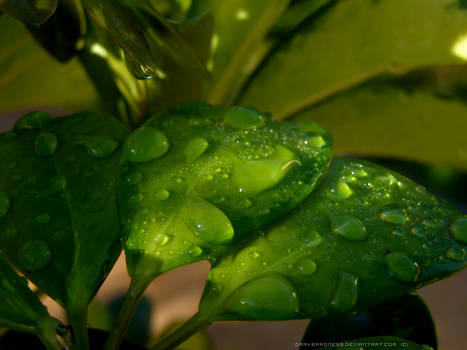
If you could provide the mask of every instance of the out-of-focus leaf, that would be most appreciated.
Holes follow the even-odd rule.
[[[22,24],[7,16],[0,16],[0,30],[2,34],[0,38],[0,113],[18,110],[27,110],[35,108],[57,107],[73,109],[93,108],[99,103],[97,93],[79,63],[74,60],[65,65],[60,64],[48,55],[31,37]]]
[[[467,230],[466,219],[459,210],[448,203],[433,196],[420,186],[399,175],[367,162],[347,159],[335,159],[323,183],[287,217],[267,230],[264,234],[216,262],[210,272],[207,286],[200,304],[200,317],[209,320],[233,320],[237,319],[268,320],[323,317],[329,314],[348,311],[383,302],[453,273],[467,265],[465,250],[467,242]]]
[[[430,346],[424,344],[420,345],[410,341],[398,337],[384,336],[379,336],[375,337],[372,337],[348,340],[339,343],[334,346],[330,346],[319,348],[325,350],[339,350],[343,348],[351,350],[368,350],[392,348],[395,349],[420,350],[433,350]]]
[[[30,25],[28,28],[37,41],[57,59],[63,62],[67,61],[75,55],[79,49],[81,49],[84,43],[83,37],[86,30],[86,20],[84,14],[83,9],[79,0],[60,0],[58,7],[53,16],[45,23],[40,27]]]
[[[288,6],[291,0],[242,0],[238,1],[194,0],[190,12],[193,15],[206,11],[212,13],[214,17],[214,33],[211,44],[211,57],[208,63],[208,68],[213,76],[213,81],[209,88],[208,101],[214,104],[228,104],[246,79],[258,64],[258,55],[261,59],[265,50],[269,49],[269,45],[262,42],[264,38],[277,19]]]
[[[50,345],[49,349],[60,349],[55,336],[56,330],[59,325],[58,321],[50,317],[46,309],[35,294],[29,289],[26,279],[17,275],[15,271],[3,260],[3,256],[0,255],[0,325],[8,327],[23,332],[30,333],[34,333]]]
[[[312,343],[316,344],[323,343],[336,343],[351,339],[369,337],[381,335],[398,337],[406,339],[419,344],[426,344],[437,350],[437,340],[435,326],[430,312],[427,306],[419,296],[412,294],[408,294],[382,304],[372,306],[364,310],[355,311],[347,313],[334,315],[324,318],[311,320],[309,325],[301,342],[308,344]],[[299,350],[305,350],[310,346],[302,346]],[[320,348],[318,346],[311,348]]]
[[[58,4],[58,0],[0,0],[0,10],[11,16],[16,18],[25,23],[35,25],[42,25],[48,18],[52,16],[56,9]]]
[[[134,73],[138,76],[141,72],[141,78],[147,78],[154,74],[167,55],[185,68],[205,77],[209,76],[200,59],[195,53],[192,47],[186,43],[176,30],[177,24],[168,21],[156,11],[151,4],[143,0],[124,1],[120,0],[82,0],[83,4],[98,23],[105,29],[136,65]]]
[[[157,11],[166,17],[173,20],[186,20],[187,14],[193,0],[150,0],[151,3]]]
[[[259,228],[285,214],[310,193],[329,164],[331,156],[331,145],[327,133],[314,123],[296,126],[288,123],[279,123],[271,121],[269,116],[251,109],[237,107],[228,111],[200,103],[190,103],[153,118],[127,138],[124,148],[125,159],[120,170],[118,189],[119,212],[125,236],[124,241],[128,270],[134,284],[145,287],[156,276],[173,268],[204,259],[214,260],[222,253],[240,241],[254,228]]]
[[[275,117],[281,119],[293,115],[326,98],[383,73],[399,74],[415,68],[436,65],[454,64],[467,60],[465,53],[467,11],[460,8],[457,2],[450,0],[400,0],[382,1],[357,0],[353,1],[339,1],[301,30],[297,32],[291,40],[276,51],[255,76],[239,101],[244,105],[252,105],[272,112]]]
[[[448,165],[467,171],[467,140],[466,136],[467,124],[467,106],[458,99],[445,99],[435,95],[430,91],[405,91],[399,87],[389,84],[375,82],[350,91],[328,100],[293,118],[298,121],[309,120],[315,121],[326,127],[334,137],[335,143],[335,152],[342,154],[354,154],[364,156],[380,156],[404,159],[438,165]]]
[[[25,116],[17,122],[14,131],[0,135],[0,157],[5,164],[0,179],[0,190],[9,201],[0,220],[0,243],[5,256],[40,288],[63,305],[72,314],[83,312],[121,251],[120,236],[115,199],[115,179],[120,159],[119,145],[127,131],[113,118],[93,112],[85,112],[54,120],[46,114],[38,112]]]

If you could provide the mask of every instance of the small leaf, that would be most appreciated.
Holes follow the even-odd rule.
[[[426,344],[437,350],[437,340],[435,326],[430,312],[427,306],[421,297],[413,294],[408,294],[384,303],[372,306],[367,309],[340,314],[336,314],[320,319],[311,320],[303,338],[301,343],[338,343],[349,339],[371,337],[381,335],[398,337],[403,338],[416,343]],[[303,345],[301,349],[307,349]]]
[[[45,307],[34,293],[29,289],[26,279],[17,275],[15,271],[3,260],[3,256],[0,255],[0,325],[8,327],[20,331],[28,333],[34,333],[49,340],[54,340],[56,329],[59,325],[58,321],[50,317]],[[58,344],[55,339],[56,346],[50,349],[58,348]]]
[[[0,0],[0,9],[7,14],[18,19],[23,22],[28,24],[39,25],[43,24],[48,18],[52,16],[56,9],[58,4],[58,0]]]
[[[71,312],[83,311],[95,293],[120,253],[120,236],[115,199],[114,186],[121,153],[115,150],[115,142],[120,144],[127,133],[122,126],[111,118],[94,112],[84,112],[37,125],[38,129],[29,129],[30,123],[19,120],[14,131],[0,135],[0,156],[5,165],[0,180],[0,190],[9,197],[9,210],[0,220],[0,244],[6,257],[41,289],[65,306]]]
[[[456,238],[456,231],[464,231],[462,213],[445,201],[435,198],[423,188],[397,174],[363,161],[343,159],[338,159],[333,162],[323,183],[287,217],[271,227],[263,234],[215,262],[208,278],[208,283],[200,304],[200,318],[207,320],[264,320],[318,318],[339,312],[345,312],[383,302],[453,273],[467,265],[465,257],[465,242]],[[399,220],[387,220],[385,213],[389,205],[399,207],[406,219],[402,224]],[[344,181],[352,191],[350,196],[338,197],[334,196]],[[448,255],[450,250],[464,252],[462,259],[454,259]],[[358,229],[365,231],[366,235],[356,238],[353,232]],[[388,262],[387,257],[391,255],[399,257],[396,262]]]
[[[328,346],[320,348],[322,350],[338,350],[343,348],[351,350],[370,350],[375,348],[375,344],[382,347],[390,347],[396,349],[419,350],[433,350],[430,346],[424,344],[420,345],[402,338],[389,336],[378,336],[374,337],[371,337],[356,339],[349,340],[341,342],[337,345],[333,346]]]
[[[255,106],[272,112],[275,118],[281,119],[289,117],[336,94],[346,90],[381,74],[400,74],[416,68],[439,65],[449,65],[465,62],[465,43],[467,12],[459,9],[452,0],[402,0],[380,1],[358,0],[354,1],[339,1],[301,29],[287,43],[278,48],[257,73],[237,103]]]
[[[228,111],[200,103],[190,103],[152,119],[129,135],[124,146],[125,158],[119,176],[118,197],[122,226],[125,231],[125,249],[129,273],[132,278],[149,283],[155,276],[179,266],[204,259],[214,260],[235,242],[239,242],[251,229],[260,227],[286,213],[308,195],[330,162],[331,148],[328,134],[315,124],[296,125],[275,122],[267,115],[252,109],[236,107]],[[241,118],[241,123],[234,122],[235,118]],[[243,124],[250,118],[250,125]]]

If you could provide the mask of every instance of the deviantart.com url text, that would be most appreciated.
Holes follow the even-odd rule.
[[[311,347],[315,348],[326,347],[340,347],[344,348],[357,347],[361,347],[362,349],[373,348],[379,349],[388,348],[396,349],[408,347],[408,343],[404,342],[313,342],[309,343],[303,342],[295,342],[295,348],[302,347]]]

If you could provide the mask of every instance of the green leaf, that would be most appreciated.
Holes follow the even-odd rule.
[[[193,50],[178,33],[176,29],[177,24],[168,21],[154,9],[151,4],[143,0],[123,1],[105,0],[101,1],[93,0],[81,0],[85,7],[102,28],[104,28],[131,59],[135,75],[144,79],[154,74],[166,55],[170,57],[182,66],[205,77],[209,74]]]
[[[246,79],[258,63],[258,58],[262,59],[264,51],[270,49],[269,45],[262,41],[277,19],[288,6],[291,0],[257,0],[253,1],[243,0],[238,1],[194,0],[190,12],[193,15],[206,11],[212,13],[214,17],[214,33],[211,44],[212,52],[208,67],[213,77],[213,82],[209,88],[208,101],[214,104],[228,104]]]
[[[239,101],[244,105],[252,105],[272,112],[276,118],[283,119],[295,114],[335,94],[383,73],[400,74],[419,67],[455,64],[466,60],[465,43],[467,12],[460,9],[457,3],[451,0],[386,0],[382,1],[356,0],[338,2],[294,35],[288,43],[279,48],[258,72]]]
[[[435,198],[422,187],[397,174],[363,161],[343,159],[337,159],[332,164],[323,183],[285,219],[271,227],[262,235],[218,260],[211,270],[206,288],[200,304],[199,318],[206,320],[269,320],[323,317],[335,313],[344,312],[383,302],[453,273],[466,266],[465,251],[467,240],[467,220],[460,211],[445,201]]]
[[[74,109],[95,107],[98,103],[97,94],[82,68],[77,61],[73,60],[64,66],[52,58],[34,42],[28,32],[21,23],[7,16],[0,16],[0,30],[3,34],[0,38],[0,113],[9,112],[17,110],[27,110],[40,107],[45,108],[55,107]]]
[[[59,349],[58,344],[55,337],[56,329],[59,325],[58,321],[50,317],[45,307],[34,293],[29,289],[26,279],[17,275],[15,271],[3,260],[3,256],[0,255],[0,324],[9,328],[28,333],[35,333],[46,342],[50,342],[50,349]],[[51,345],[55,342],[55,346]]]
[[[86,20],[83,9],[79,0],[61,0],[53,16],[45,23],[40,27],[30,25],[28,28],[37,41],[57,59],[62,62],[66,62],[76,54],[82,47],[84,43],[84,35],[86,31]]]
[[[17,124],[14,131],[0,135],[0,157],[5,165],[0,181],[0,190],[4,195],[4,214],[0,219],[0,245],[6,257],[40,288],[63,305],[72,314],[82,312],[94,295],[120,253],[120,234],[115,197],[115,182],[120,159],[119,145],[127,131],[112,118],[93,112],[84,112],[54,120],[40,112],[25,115]]]
[[[433,350],[430,346],[426,345],[420,345],[415,343],[398,337],[384,336],[379,336],[375,337],[372,337],[348,340],[340,343],[340,344],[333,346],[326,346],[319,349],[326,350],[336,350],[344,348],[351,350],[370,350],[375,348],[380,349],[388,348],[414,350]]]
[[[335,152],[342,154],[352,154],[368,156],[380,156],[412,160],[432,164],[453,166],[463,171],[467,171],[467,140],[464,133],[467,128],[466,107],[464,103],[457,99],[440,98],[429,91],[405,91],[396,85],[376,82],[348,92],[326,101],[315,107],[296,116],[294,121],[313,120],[325,126],[331,133],[335,140]]]
[[[237,107],[227,111],[201,103],[190,103],[152,119],[141,128],[136,130],[127,138],[124,148],[125,159],[120,170],[118,192],[119,210],[125,235],[124,243],[129,274],[136,281],[148,283],[157,275],[179,266],[205,259],[213,261],[231,246],[244,238],[246,233],[283,215],[308,195],[329,164],[331,156],[331,145],[327,133],[314,123],[297,126],[287,123],[272,122],[270,116],[251,109]]]
[[[312,319],[306,331],[301,343],[336,343],[351,339],[371,337],[381,335],[398,337],[403,338],[416,343],[427,344],[437,350],[437,340],[435,326],[430,312],[427,306],[421,297],[413,294],[408,294],[403,296],[378,305],[374,305],[366,309],[342,314],[341,313],[333,315],[320,319]],[[303,345],[300,349],[307,349]]]
[[[25,23],[39,26],[45,22],[51,16],[52,16],[56,9],[58,4],[58,0],[0,0],[0,10],[11,16],[16,18]]]

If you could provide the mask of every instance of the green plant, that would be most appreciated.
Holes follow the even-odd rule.
[[[12,131],[0,134],[0,247],[5,260],[0,261],[0,324],[21,332],[37,334],[48,349],[88,349],[87,308],[124,247],[131,286],[104,349],[118,349],[137,304],[148,285],[162,273],[196,261],[209,260],[212,266],[197,314],[151,349],[172,349],[209,324],[221,320],[277,320],[312,318],[304,343],[310,339],[381,343],[406,341],[409,349],[438,348],[429,309],[410,292],[462,269],[466,264],[467,218],[463,212],[405,177],[366,161],[332,156],[331,132],[336,153],[397,158],[467,171],[465,100],[467,45],[465,0],[298,0],[216,1],[72,0],[24,1],[0,0],[2,36],[0,40],[0,98],[2,111],[56,107],[93,110],[55,119],[47,112],[29,112],[17,121]],[[17,271],[65,308],[71,328],[51,317]],[[30,37],[30,33],[54,58],[49,57]],[[429,334],[414,336],[421,327]],[[386,315],[394,309],[394,322]]]

